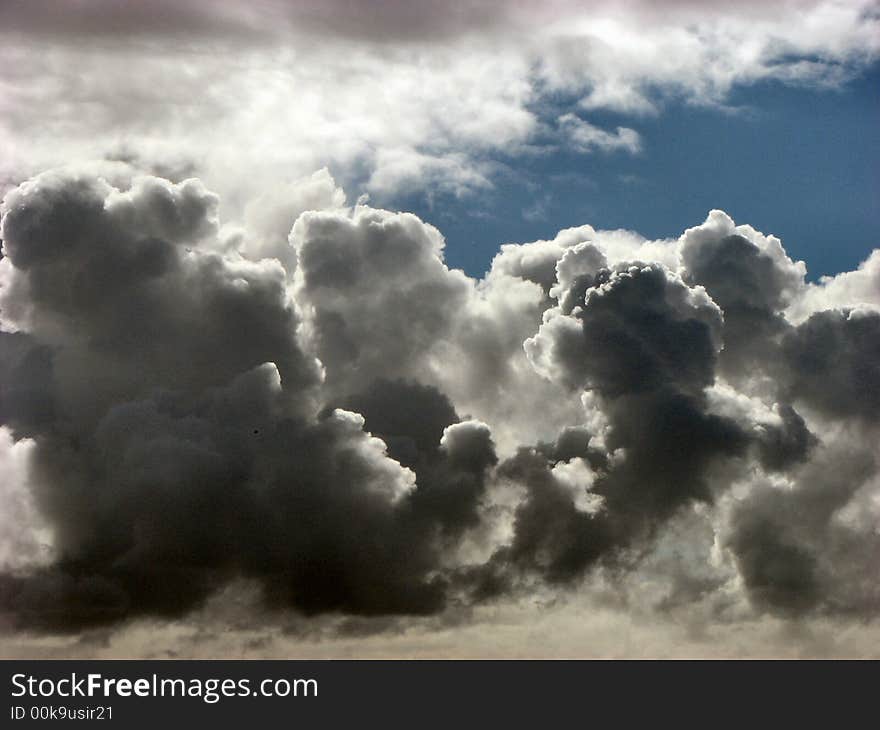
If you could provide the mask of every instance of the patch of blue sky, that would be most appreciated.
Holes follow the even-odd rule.
[[[630,228],[650,238],[676,237],[686,228],[700,223],[711,208],[723,208],[737,221],[780,237],[792,257],[806,260],[810,279],[854,268],[880,243],[880,63],[836,88],[819,88],[768,81],[734,89],[722,107],[694,105],[670,98],[661,101],[657,115],[636,115],[578,110],[573,98],[542,98],[541,119],[552,127],[559,115],[574,111],[587,122],[612,132],[618,125],[638,130],[643,148],[636,155],[622,149],[581,154],[552,135],[538,136],[532,148],[492,159],[494,188],[456,198],[452,195],[416,193],[372,202],[414,212],[435,225],[447,236],[447,262],[473,275],[482,275],[501,243],[550,238],[561,228],[588,223],[599,228]]]

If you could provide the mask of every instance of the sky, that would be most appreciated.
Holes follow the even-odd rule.
[[[791,255],[807,262],[811,279],[855,268],[876,245],[879,235],[876,209],[880,155],[876,130],[880,116],[880,70],[875,63],[854,79],[834,89],[787,86],[777,81],[765,81],[732,90],[724,108],[670,104],[657,116],[633,120],[625,114],[606,112],[591,117],[604,127],[630,123],[637,127],[643,141],[640,153],[582,154],[564,147],[550,154],[508,161],[512,168],[486,197],[491,201],[491,216],[477,217],[451,195],[442,206],[431,205],[425,193],[391,197],[382,204],[416,212],[442,229],[448,240],[447,261],[478,277],[484,273],[499,243],[550,237],[560,228],[588,222],[603,228],[630,228],[652,238],[675,237],[712,207],[718,207],[785,241]]]
[[[0,652],[4,656],[327,656],[880,656],[880,452],[880,253],[878,247],[880,5],[862,0],[718,3],[687,0],[376,2],[0,0]]]

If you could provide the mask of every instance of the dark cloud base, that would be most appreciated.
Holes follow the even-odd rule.
[[[678,571],[662,576],[679,605],[694,591],[704,598],[725,583],[740,586],[751,610],[791,618],[822,614],[873,617],[880,602],[875,572],[880,544],[864,495],[878,479],[876,440],[880,410],[880,314],[872,305],[822,309],[797,322],[787,312],[807,291],[802,267],[792,262],[777,241],[737,228],[720,212],[665,247],[680,263],[616,253],[591,229],[551,241],[505,247],[482,283],[444,266],[440,233],[413,216],[360,207],[307,212],[297,217],[282,261],[248,253],[218,224],[218,199],[197,181],[124,176],[112,183],[92,172],[48,171],[8,194],[3,206],[0,276],[0,422],[16,439],[33,443],[27,468],[27,492],[52,534],[51,560],[7,566],[0,576],[0,608],[13,631],[70,632],[142,617],[185,617],[232,581],[244,578],[259,587],[260,600],[273,610],[358,616],[430,615],[527,591],[575,589],[597,572],[618,583],[652,559],[670,523],[695,507],[711,512],[720,549],[734,567],[733,577],[699,581]],[[558,423],[581,398],[584,414],[549,438],[501,450],[496,433],[515,433],[544,418]]]

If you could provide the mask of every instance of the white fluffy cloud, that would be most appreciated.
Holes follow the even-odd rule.
[[[560,129],[567,140],[575,151],[585,153],[596,151],[609,152],[620,150],[633,154],[639,152],[641,148],[641,140],[639,135],[635,130],[625,127],[617,127],[614,132],[609,132],[584,121],[572,113],[568,113],[559,117],[558,121]]]
[[[384,3],[367,11],[349,3],[290,4],[270,2],[253,7],[237,2],[162,4],[143,9],[97,0],[70,8],[47,0],[3,5],[1,62],[6,70],[0,104],[1,179],[9,185],[52,165],[105,156],[139,160],[158,173],[180,177],[196,172],[223,194],[230,212],[272,185],[304,176],[325,165],[367,190],[387,192],[419,185],[458,193],[492,183],[492,155],[537,143],[571,145],[580,151],[639,148],[636,129],[600,130],[589,119],[590,109],[653,114],[670,96],[700,104],[722,104],[731,87],[773,77],[787,83],[836,85],[879,53],[877,18],[870,2],[809,1],[781,4],[664,3],[662,10],[651,2],[519,4],[479,1],[450,8],[441,3]],[[554,133],[555,119],[541,119],[541,99],[561,91],[579,100],[580,122],[567,111],[561,130]]]

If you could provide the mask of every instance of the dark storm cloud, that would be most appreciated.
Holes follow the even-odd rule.
[[[177,185],[142,177],[124,194],[101,180],[62,173],[46,173],[6,198],[2,231],[8,267],[2,294],[3,312],[27,333],[3,333],[4,423],[36,441],[32,476],[35,500],[55,528],[57,563],[27,577],[6,575],[3,601],[23,627],[72,628],[144,614],[175,615],[188,611],[236,574],[258,578],[269,602],[310,612],[421,613],[443,606],[442,582],[432,577],[441,536],[471,522],[494,451],[485,425],[459,421],[440,395],[424,389],[418,392],[437,412],[437,427],[420,439],[413,415],[396,420],[383,410],[378,428],[398,428],[425,454],[426,484],[415,493],[413,473],[385,455],[385,445],[362,430],[363,417],[343,410],[313,417],[320,372],[296,339],[298,316],[283,287],[284,271],[274,262],[227,261],[208,247],[216,232],[216,199],[192,180]]]
[[[27,334],[0,332],[0,423],[14,427],[19,434],[26,435],[43,426],[50,424],[54,417],[54,406],[51,394],[52,353],[50,348],[36,344]]]
[[[461,422],[448,398],[434,387],[413,382],[378,379],[366,391],[353,396],[344,401],[346,407],[360,412],[365,417],[365,428],[387,444],[389,456],[415,471],[418,487],[412,494],[412,510],[415,518],[439,522],[445,533],[455,535],[478,523],[478,506],[485,490],[488,470],[498,461],[487,425],[474,421]]]
[[[880,314],[877,310],[829,310],[815,313],[805,322],[786,335],[782,349],[788,380],[788,390],[791,397],[799,399],[833,416],[846,418],[856,415],[873,422],[880,420]]]
[[[873,616],[880,607],[880,591],[875,574],[880,552],[880,541],[876,532],[869,527],[840,519],[839,513],[877,472],[876,456],[851,447],[820,449],[817,459],[793,471],[791,488],[767,485],[756,489],[735,508],[730,525],[729,544],[734,553],[749,596],[758,608],[787,616],[802,616],[811,611]]]
[[[773,471],[783,471],[795,463],[805,461],[813,447],[818,443],[817,437],[810,432],[804,420],[791,405],[785,405],[780,410],[780,424],[761,424],[757,438],[758,456],[764,468]]]
[[[705,295],[690,289],[663,267],[624,263],[616,270],[601,269],[583,294],[583,277],[570,278],[582,304],[567,306],[546,320],[537,336],[525,344],[530,356],[547,376],[599,394],[609,423],[604,443],[609,452],[621,454],[611,461],[591,458],[597,470],[590,492],[602,501],[596,513],[585,512],[552,472],[555,465],[576,458],[590,458],[588,434],[576,431],[564,431],[554,448],[522,451],[499,469],[502,476],[527,486],[527,498],[517,507],[512,544],[495,555],[493,569],[497,573],[501,561],[541,572],[552,582],[572,581],[601,557],[614,557],[612,550],[628,547],[634,540],[649,538],[661,523],[690,500],[710,501],[713,496],[703,474],[714,459],[744,453],[748,439],[735,423],[707,412],[703,389],[711,384],[721,320],[720,311]],[[560,303],[567,300],[569,292],[559,292]]]
[[[311,424],[283,415],[282,394],[274,368],[269,364],[240,377],[228,387],[197,399],[163,392],[153,400],[121,404],[110,411],[90,437],[73,446],[69,442],[41,440],[36,479],[45,484],[40,500],[66,531],[60,534],[62,557],[55,565],[24,579],[6,578],[5,600],[23,627],[72,628],[139,615],[177,616],[190,610],[234,576],[256,577],[269,604],[297,608],[305,612],[340,611],[357,614],[434,612],[444,604],[441,586],[426,577],[434,562],[429,532],[412,530],[404,496],[410,484],[407,473],[362,432],[359,417],[341,412]]]
[[[804,270],[789,259],[779,243],[772,239],[765,242],[763,248],[740,233],[730,231],[723,216],[709,216],[714,225],[690,230],[683,238],[681,249],[684,280],[693,285],[702,285],[724,313],[723,347],[719,355],[719,371],[734,381],[770,374],[776,384],[785,387],[786,374],[779,371],[780,347],[784,339],[792,336],[793,327],[785,318],[784,311],[803,285]],[[757,444],[759,457],[766,470],[783,470],[794,463],[804,460],[817,439],[809,430],[801,415],[787,401],[780,406],[780,424],[760,424]],[[792,395],[790,391],[781,395],[788,401]],[[797,355],[791,361],[801,361]]]
[[[682,245],[682,261],[685,268],[684,279],[690,283],[703,285],[724,313],[724,347],[720,360],[721,370],[732,377],[748,376],[749,369],[766,358],[788,326],[782,313],[803,281],[803,272],[778,248],[769,247],[763,250],[739,233],[696,230],[686,235]]]
[[[539,333],[526,344],[527,352],[540,371],[573,387],[593,390],[609,398],[635,393],[646,393],[670,386],[683,392],[696,393],[712,383],[722,321],[721,311],[706,295],[687,287],[660,266],[632,264],[615,271],[602,270],[580,298],[580,303],[566,313],[567,306],[546,320]],[[583,283],[579,276],[571,283],[580,293]],[[568,292],[561,292],[560,302],[568,302]]]
[[[484,601],[537,585],[576,587],[598,570],[623,592],[639,567],[669,565],[668,551],[688,553],[708,530],[754,610],[794,618],[820,613],[870,616],[879,603],[872,572],[879,546],[871,518],[877,478],[876,427],[880,317],[873,305],[809,312],[803,321],[789,320],[789,308],[816,295],[779,244],[716,213],[674,243],[657,244],[583,227],[562,232],[553,240],[504,247],[481,283],[445,266],[441,233],[412,215],[344,205],[344,196],[325,172],[285,191],[291,199],[253,229],[230,236],[218,226],[218,198],[195,179],[175,183],[114,168],[102,176],[89,169],[44,172],[4,199],[0,275],[0,423],[11,437],[30,446],[25,489],[53,533],[50,559],[0,570],[2,608],[12,626],[44,631],[73,630],[145,616],[185,617],[235,580],[250,581],[263,604],[277,611],[365,616],[438,613],[459,602]],[[733,588],[718,566],[691,571],[679,563],[654,575],[670,588],[654,605],[669,612]],[[704,523],[693,536],[675,525],[699,512]],[[308,199],[327,209],[304,212]]]
[[[268,361],[274,362],[291,391],[318,383],[313,359],[303,354],[290,334],[298,319],[285,297],[283,269],[267,261],[260,264],[226,261],[216,253],[198,249],[200,242],[216,233],[216,198],[193,180],[174,185],[156,178],[137,178],[128,192],[122,193],[102,180],[49,172],[22,186],[7,198],[2,231],[4,253],[13,271],[0,297],[3,312],[26,330],[36,343],[56,350],[51,361],[55,372],[54,399],[71,414],[59,420],[99,418],[111,402],[149,392],[153,388],[220,386],[244,371]],[[83,372],[91,373],[91,382],[85,382]]]
[[[604,514],[596,514],[578,508],[574,494],[554,476],[547,460],[533,450],[523,449],[514,457],[503,464],[499,471],[500,476],[524,485],[527,491],[526,498],[515,508],[514,533],[511,543],[495,553],[488,565],[490,579],[497,582],[512,565],[515,569],[536,572],[551,583],[565,583],[582,575],[585,569],[609,551],[619,541]],[[488,587],[482,575],[478,590],[484,592]]]
[[[362,414],[366,421],[367,430],[385,440],[390,455],[403,465],[415,469],[424,461],[439,456],[440,441],[446,428],[460,420],[450,400],[436,388],[414,382],[378,379],[366,390],[348,397],[342,401],[343,407]]]

